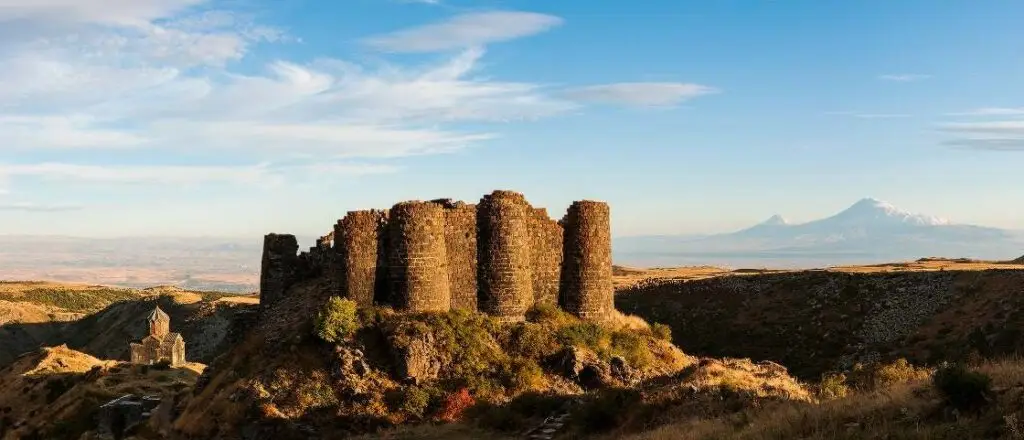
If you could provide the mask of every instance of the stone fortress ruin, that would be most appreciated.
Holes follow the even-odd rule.
[[[544,208],[533,208],[521,193],[499,190],[485,196],[475,205],[446,199],[399,202],[388,210],[351,211],[335,225],[332,232],[318,239],[315,246],[301,253],[294,235],[273,233],[265,235],[261,267],[260,292],[261,307],[267,307],[284,297],[290,286],[300,281],[322,275],[329,277],[334,294],[355,301],[359,306],[386,305],[408,312],[441,312],[457,309],[484,312],[506,322],[522,321],[528,309],[542,303],[557,305],[580,318],[599,321],[609,318],[614,311],[611,252],[610,210],[606,202],[575,201],[560,222],[550,218]]]

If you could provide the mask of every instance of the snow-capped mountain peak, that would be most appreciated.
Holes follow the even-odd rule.
[[[777,214],[771,217],[760,224],[766,226],[782,226],[789,225],[789,222],[783,217]]]
[[[863,198],[845,210],[833,217],[834,219],[855,220],[859,222],[874,222],[899,223],[922,226],[950,225],[949,221],[942,218],[912,213],[900,209],[889,203],[873,198]]]

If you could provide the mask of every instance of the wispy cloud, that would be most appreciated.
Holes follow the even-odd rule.
[[[958,138],[946,140],[942,143],[948,146],[980,150],[1003,151],[1024,151],[1024,120],[1007,120],[1003,121],[997,121],[943,124],[938,127],[942,131],[958,134]]]
[[[329,174],[336,177],[343,176],[355,176],[395,172],[397,167],[387,165],[337,162],[294,165],[276,165],[265,163],[245,165],[84,165],[51,162],[32,164],[0,164],[0,178],[30,177],[51,180],[98,183],[124,183],[133,184],[144,183],[181,185],[215,183],[274,186],[283,182],[288,174],[304,175],[308,173]]]
[[[826,112],[825,115],[846,116],[862,119],[888,119],[907,118],[914,117],[910,114],[896,113],[862,113],[847,111],[835,111],[831,112]]]
[[[930,78],[932,75],[922,74],[903,73],[901,74],[883,74],[878,76],[879,80],[887,81],[902,82],[909,82],[918,81]]]
[[[887,113],[860,113],[852,115],[852,116],[863,119],[885,119],[904,118],[908,118],[913,116],[909,114]]]
[[[948,113],[949,116],[1024,116],[1024,107],[986,107],[984,108],[979,108],[964,112]]]
[[[182,2],[175,7],[158,2],[133,14],[88,16],[84,19],[106,23],[132,23],[138,28],[156,31],[149,19],[160,16],[160,35],[180,33],[183,37],[160,40],[115,26],[82,28],[86,34],[71,48],[61,43],[62,31],[58,28],[48,41],[0,47],[0,103],[0,150],[79,149],[230,150],[251,160],[267,160],[282,152],[344,158],[386,158],[453,151],[496,136],[488,132],[465,132],[446,128],[447,124],[462,122],[497,122],[544,117],[575,108],[575,103],[553,97],[543,88],[530,83],[506,82],[477,77],[476,72],[484,50],[473,46],[442,62],[409,66],[385,65],[372,68],[330,58],[301,64],[281,60],[268,63],[261,73],[238,73],[226,69],[223,62],[243,56],[250,48],[245,42],[267,42],[279,37],[279,33],[253,25],[229,13],[208,13],[169,17],[165,15],[196,2]],[[234,40],[217,49],[202,40],[209,36]],[[47,18],[46,9],[29,9],[31,20]],[[5,10],[9,21],[20,17]],[[192,69],[197,62],[207,65],[205,69]]]
[[[578,102],[616,104],[639,107],[661,107],[677,105],[687,100],[706,95],[719,93],[718,89],[700,84],[665,82],[629,82],[598,85],[570,89],[563,92],[563,96]]]
[[[16,202],[14,203],[0,203],[0,211],[33,212],[55,212],[80,210],[84,207],[77,205],[43,204],[32,203],[28,202]]]
[[[492,11],[463,14],[441,22],[398,31],[388,34],[370,37],[363,40],[364,44],[379,50],[389,52],[432,52],[463,49],[516,39],[540,33],[562,24],[564,20],[555,16],[537,13],[510,11]]]
[[[978,150],[1001,151],[1024,151],[1024,138],[1013,139],[1009,138],[997,139],[999,138],[964,138],[962,139],[952,139],[943,142],[943,145],[954,147]]]

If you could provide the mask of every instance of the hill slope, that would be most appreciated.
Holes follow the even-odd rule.
[[[257,308],[254,301],[244,301],[245,297],[223,297],[219,294],[186,291],[171,287],[154,288],[141,290],[45,283],[17,283],[3,283],[1,292],[10,300],[0,301],[0,312],[4,318],[0,323],[0,368],[18,356],[44,346],[64,344],[103,359],[128,360],[128,342],[139,339],[147,333],[145,317],[157,304],[171,316],[172,330],[183,334],[186,342],[186,355],[189,360],[208,362],[221,353],[250,325]]]
[[[973,353],[988,356],[1013,355],[1024,346],[1024,290],[1024,270],[1003,269],[902,272],[897,264],[892,272],[856,271],[813,271],[736,275],[689,281],[653,280],[622,289],[615,299],[619,310],[671,326],[674,342],[692,353],[707,356],[745,357],[780,362],[800,377],[812,380],[831,369],[840,369],[860,360],[904,356],[918,364],[965,358]]]
[[[23,356],[0,371],[0,438],[5,439],[79,439],[82,434],[95,428],[95,417],[98,407],[109,400],[129,393],[162,395],[168,398],[190,389],[204,368],[202,364],[189,364],[185,368],[161,370],[102,360],[63,346],[43,348]]]
[[[524,323],[502,324],[484,315],[461,312],[414,314],[395,314],[386,307],[316,322],[359,323],[356,333],[333,342],[325,342],[323,328],[312,319],[329,301],[329,281],[321,279],[300,283],[269,310],[247,339],[213,362],[175,424],[176,433],[189,438],[236,438],[240,433],[278,439],[332,438],[399,425],[467,419],[493,430],[522,435],[522,430],[580,399],[604,406],[602,395],[584,395],[585,390],[621,387],[651,387],[636,403],[651,399],[667,406],[679,404],[690,388],[714,395],[726,383],[749,394],[749,399],[811,399],[809,392],[777,365],[754,365],[744,360],[720,361],[692,358],[662,339],[646,323],[626,318],[604,325],[584,322],[551,307],[535,308]]]

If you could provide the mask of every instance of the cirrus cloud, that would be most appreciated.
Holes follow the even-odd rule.
[[[370,47],[387,52],[432,52],[470,48],[524,37],[540,33],[562,24],[564,20],[555,16],[537,13],[510,11],[491,11],[462,14],[440,23],[430,24],[398,31],[392,33],[364,38],[363,43]]]
[[[1024,120],[1006,120],[998,121],[959,123],[953,123],[943,124],[938,127],[942,131],[956,134],[960,137],[943,141],[944,145],[960,148],[995,151],[1024,151]]]
[[[719,93],[718,89],[700,84],[669,82],[625,82],[617,83],[596,85],[576,88],[565,91],[563,95],[568,98],[579,102],[592,103],[617,104],[639,107],[661,107],[677,105],[687,100],[706,95]]]

